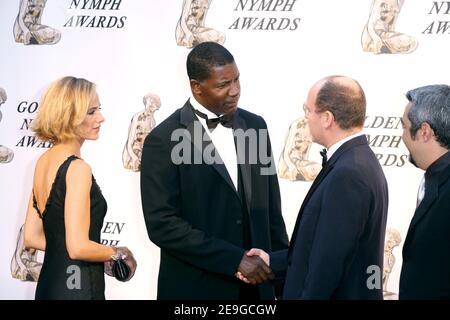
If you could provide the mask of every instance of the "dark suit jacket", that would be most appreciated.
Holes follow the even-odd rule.
[[[369,147],[365,136],[359,136],[346,142],[332,155],[325,170],[317,177],[302,204],[292,236],[290,249],[271,254],[271,268],[277,272],[278,278],[283,278],[286,270],[283,299],[382,299],[381,279],[383,270],[383,253],[388,204],[388,188],[381,166]],[[367,280],[374,272],[367,273],[367,268],[372,265],[379,266],[378,282],[368,281],[372,284],[378,285],[378,289],[368,289]]]
[[[411,222],[403,248],[403,261],[400,282],[399,299],[450,299],[450,152],[447,152],[427,169],[425,176],[425,196],[415,212]]]
[[[141,191],[143,210],[149,237],[161,250],[161,256],[158,283],[158,299],[238,299],[241,282],[234,277],[244,253],[243,224],[244,214],[247,214],[252,240],[251,245],[269,251],[287,248],[288,240],[281,212],[279,188],[276,173],[269,175],[261,175],[259,170],[268,166],[259,161],[253,165],[248,163],[240,165],[242,183],[245,187],[245,199],[241,199],[228,173],[224,164],[207,164],[204,160],[199,164],[185,163],[212,152],[207,146],[210,142],[202,142],[203,127],[194,114],[188,101],[184,107],[176,111],[158,126],[152,130],[145,141],[142,158],[141,179]],[[233,130],[242,129],[267,129],[266,124],[262,118],[239,108],[236,112]],[[259,286],[260,297],[264,299],[274,299],[273,285],[267,283]],[[184,146],[184,157],[188,160],[180,164],[174,163],[171,153],[180,154],[180,146]],[[270,141],[266,139],[264,146],[271,152]]]

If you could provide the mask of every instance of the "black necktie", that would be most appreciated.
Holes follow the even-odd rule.
[[[220,122],[224,127],[228,128],[232,128],[233,124],[233,115],[235,114],[225,114],[217,118],[208,119],[207,115],[195,109],[192,110],[200,117],[206,120],[207,125],[209,130],[211,131],[215,129]]]
[[[320,150],[320,153],[322,157],[322,167],[324,168],[327,164],[327,149],[324,148],[321,152]]]

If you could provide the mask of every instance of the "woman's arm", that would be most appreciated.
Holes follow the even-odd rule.
[[[25,224],[24,231],[24,244],[26,248],[31,248],[40,250],[45,251],[46,245],[46,241],[44,232],[43,227],[43,223],[36,210],[33,206],[32,193],[29,198],[28,206]]]
[[[65,210],[64,214],[65,218],[66,244],[67,250],[70,258],[76,260],[102,262],[110,260],[111,256],[115,254],[115,248],[102,245],[89,239],[90,217],[90,191],[92,183],[92,177],[91,168],[83,160],[74,160],[69,167],[66,178],[66,187]]]

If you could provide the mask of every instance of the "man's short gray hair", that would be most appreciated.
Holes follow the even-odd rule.
[[[433,130],[437,141],[441,146],[447,149],[450,149],[450,86],[446,85],[428,85],[411,90],[406,93],[407,99],[411,102],[412,106],[408,114],[408,117],[411,123],[410,133],[412,137],[415,137],[417,131],[424,122],[428,123]]]

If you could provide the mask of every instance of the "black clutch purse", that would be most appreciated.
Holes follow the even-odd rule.
[[[107,275],[115,277],[118,280],[124,282],[129,281],[134,275],[137,265],[132,253],[125,247],[116,247],[116,254],[112,256],[110,260],[104,263],[104,271]]]
[[[130,268],[125,262],[123,259],[120,258],[112,262],[112,273],[115,278],[120,281],[124,282],[129,280],[129,277],[131,273],[131,269]]]

